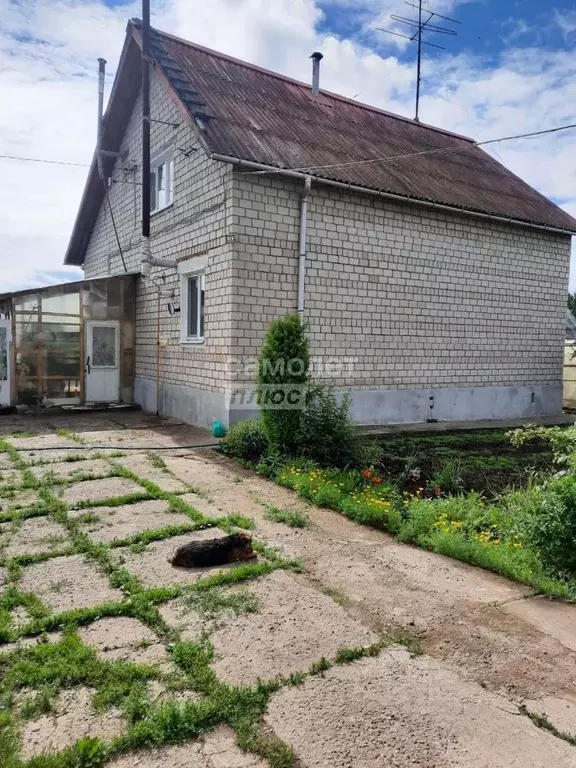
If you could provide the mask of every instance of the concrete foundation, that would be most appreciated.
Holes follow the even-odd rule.
[[[562,413],[562,384],[551,386],[495,387],[459,388],[412,390],[369,390],[353,392],[350,413],[352,420],[361,425],[377,425],[403,423],[426,422],[430,417],[439,421],[488,420],[555,416]]]
[[[160,401],[157,405],[157,396],[156,381],[137,377],[134,383],[134,400],[146,410],[175,418],[187,423],[206,428],[210,428],[214,420],[220,420],[225,426],[229,426],[229,416],[226,406],[225,394],[194,388],[190,388],[161,382],[160,391]]]
[[[363,390],[352,392],[350,415],[355,423],[365,426],[411,423],[426,423],[429,418],[444,422],[545,418],[557,416],[562,413],[562,384],[551,386],[494,387],[405,390]],[[229,399],[222,393],[161,383],[159,413],[202,427],[210,428],[215,418],[228,427],[239,421],[259,416],[256,408],[230,409]],[[135,382],[134,398],[144,409],[153,412],[157,410],[155,380],[137,378]]]

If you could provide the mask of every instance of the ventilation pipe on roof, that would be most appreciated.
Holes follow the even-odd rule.
[[[320,62],[323,58],[323,54],[317,51],[312,53],[310,57],[313,61],[312,70],[312,92],[315,96],[319,94],[320,82]]]
[[[307,231],[308,209],[308,199],[312,181],[311,176],[306,176],[304,190],[301,196],[300,205],[300,221],[299,244],[299,260],[298,281],[297,304],[298,313],[302,316],[304,312],[305,296],[305,280],[307,247]]]

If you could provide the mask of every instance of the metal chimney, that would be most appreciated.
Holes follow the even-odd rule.
[[[97,136],[97,161],[99,177],[104,180],[102,153],[103,114],[104,89],[105,81],[105,74],[106,60],[103,58],[99,58],[98,61],[99,66],[98,77],[98,113]]]
[[[312,92],[315,96],[319,94],[320,66],[320,62],[323,58],[323,54],[317,51],[312,53],[310,57],[313,61],[312,78]]]

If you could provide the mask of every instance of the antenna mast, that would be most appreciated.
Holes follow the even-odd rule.
[[[417,43],[417,68],[415,114],[414,121],[419,122],[419,114],[421,79],[422,46],[425,45],[443,50],[446,48],[423,39],[423,33],[427,31],[434,33],[456,36],[458,32],[449,28],[437,26],[431,22],[437,18],[455,24],[460,24],[461,22],[434,12],[428,8],[428,0],[417,0],[417,5],[408,0],[404,0],[405,4],[418,11],[418,19],[413,19],[391,14],[390,19],[405,25],[415,32],[411,35],[405,35],[387,29],[377,28],[381,31]]]

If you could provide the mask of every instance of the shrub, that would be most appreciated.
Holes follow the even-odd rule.
[[[258,375],[258,383],[259,403],[262,409],[261,419],[271,451],[290,456],[297,454],[303,411],[296,409],[278,409],[266,407],[270,394],[275,391],[274,385],[278,385],[278,391],[284,391],[284,385],[297,385],[305,388],[309,379],[309,345],[305,333],[305,326],[299,315],[287,315],[273,321],[268,328],[259,356]]]
[[[346,392],[339,403],[333,389],[318,385],[309,395],[299,436],[299,453],[312,459],[325,466],[342,467],[356,465],[358,461],[358,450],[359,442],[355,428],[349,418],[350,397]]]
[[[268,440],[261,420],[249,419],[237,423],[230,430],[219,446],[221,452],[228,456],[245,461],[253,463],[257,463],[268,450]]]
[[[539,497],[539,504],[532,510],[532,514],[526,519],[528,539],[534,549],[539,552],[540,558],[545,568],[559,575],[576,573],[576,477],[570,474],[555,478],[550,481]]]

